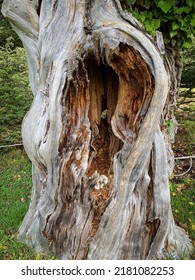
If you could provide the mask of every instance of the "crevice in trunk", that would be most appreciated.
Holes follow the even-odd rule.
[[[153,188],[154,188],[153,184],[153,180],[151,179],[147,190],[146,203],[146,214],[144,230],[143,241],[143,245],[144,249],[143,250],[143,254],[142,259],[145,259],[147,256],[149,252],[151,245],[154,240],[156,234],[160,225],[160,219],[156,217],[155,216],[155,209],[154,192]],[[149,173],[149,177],[152,178],[152,168],[150,163],[148,173]]]
[[[89,110],[89,115],[91,134],[90,149],[88,167],[86,173],[86,175],[90,178],[97,175],[99,178],[90,194],[90,200],[93,206],[94,211],[94,215],[89,234],[89,241],[94,237],[98,229],[101,218],[110,200],[112,192],[113,168],[113,159],[115,155],[123,146],[123,142],[115,136],[112,130],[111,121],[115,111],[118,99],[119,78],[113,69],[109,66],[104,64],[103,62],[99,63],[95,59],[85,61],[85,65],[87,70],[89,82],[90,105]]]
[[[112,176],[113,170],[112,163],[114,155],[121,149],[122,143],[114,134],[112,130],[111,124],[111,120],[113,116],[115,111],[118,98],[118,90],[119,82],[118,77],[111,67],[103,65],[104,64],[99,65],[94,61],[87,61],[86,66],[88,74],[89,84],[90,99],[89,116],[91,132],[90,152],[89,157],[89,162],[87,171],[87,175],[92,176],[96,170],[100,175],[104,175],[108,177]]]
[[[38,16],[40,16],[41,7],[42,3],[42,0],[38,0],[38,7],[36,9]]]

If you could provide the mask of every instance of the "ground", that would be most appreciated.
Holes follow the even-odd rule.
[[[195,168],[194,170],[195,162],[195,158],[193,158],[191,163],[189,158],[187,159],[180,159],[175,161],[174,173],[172,177],[170,185],[172,202],[172,207],[175,220],[177,224],[185,229],[191,238],[195,247]],[[178,129],[175,141],[173,148],[175,157],[195,156],[195,126],[194,117],[195,102],[189,103],[187,108],[183,106],[180,106],[176,113],[178,124]],[[185,174],[182,177],[181,174]]]

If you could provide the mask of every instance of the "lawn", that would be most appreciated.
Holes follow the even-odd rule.
[[[27,158],[23,150],[14,148],[7,150],[0,151],[0,213],[1,211],[0,220],[0,259],[34,259],[35,257],[34,252],[22,244],[17,241],[17,235],[18,229],[21,223],[24,216],[28,209],[30,199],[31,187],[31,164]]]
[[[195,163],[195,159],[193,158],[192,165],[191,167],[190,159],[175,160],[175,164],[174,175],[170,183],[171,198],[172,204],[172,208],[174,217],[177,224],[187,231],[195,247],[195,168],[194,170]],[[195,102],[193,100],[190,107],[188,103],[188,111],[179,109],[177,110],[178,130],[176,136],[175,143],[173,147],[175,157],[190,156],[195,156],[195,136],[194,107]],[[184,176],[178,176],[184,173],[189,170]]]

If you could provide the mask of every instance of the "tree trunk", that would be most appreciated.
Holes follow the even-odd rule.
[[[33,165],[33,188],[30,206],[19,232],[19,239],[35,248],[38,252],[50,249],[61,259],[146,259],[161,258],[168,253],[176,256],[183,251],[190,252],[191,244],[184,231],[176,226],[172,216],[168,183],[168,165],[165,141],[159,124],[170,87],[169,71],[165,68],[162,55],[153,41],[141,28],[133,17],[122,10],[118,0],[74,0],[70,1],[60,0],[26,1],[6,0],[3,6],[3,13],[10,20],[23,42],[28,57],[30,81],[34,96],[34,101],[23,123],[22,132],[25,149]]]

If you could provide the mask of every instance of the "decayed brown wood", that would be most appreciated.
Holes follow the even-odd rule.
[[[160,129],[160,119],[170,86],[169,74],[164,65],[162,54],[152,40],[129,14],[124,12],[118,0],[68,1],[61,0],[49,1],[23,1],[20,7],[17,0],[4,1],[3,9],[4,15],[8,17],[24,43],[29,63],[29,70],[31,85],[35,96],[32,106],[23,123],[23,140],[26,151],[33,164],[33,186],[31,204],[19,232],[19,239],[29,245],[33,245],[36,251],[52,250],[58,257],[65,259],[145,259],[160,258],[165,254],[172,254],[176,256],[183,250],[190,253],[191,243],[185,233],[174,224],[171,210],[168,183],[168,163],[164,137]]]

